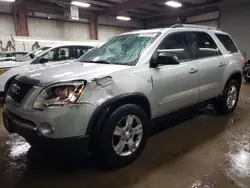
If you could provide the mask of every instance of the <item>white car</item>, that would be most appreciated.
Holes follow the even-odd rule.
[[[85,42],[87,43],[69,44],[70,43],[64,44],[58,44],[48,45],[32,52],[24,56],[21,60],[17,61],[10,61],[0,62],[0,98],[4,98],[6,92],[8,88],[10,83],[17,75],[22,74],[26,72],[50,66],[64,63],[68,60],[73,60],[78,58],[92,48],[98,45],[100,43],[92,42]]]

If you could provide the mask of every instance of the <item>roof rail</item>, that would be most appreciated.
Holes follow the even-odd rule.
[[[217,30],[221,30],[218,28],[212,27],[199,25],[187,24],[176,24],[170,27],[171,28],[178,28],[182,27],[189,28],[197,28],[206,29]]]

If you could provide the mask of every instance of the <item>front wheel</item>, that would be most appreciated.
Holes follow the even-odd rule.
[[[136,105],[132,104],[126,104],[116,109],[110,116],[106,122],[101,133],[101,137],[98,141],[98,157],[104,166],[109,168],[114,169],[124,166],[132,162],[137,158],[138,158],[144,148],[146,143],[150,125],[149,123],[150,121],[143,109]]]
[[[225,114],[232,113],[235,109],[237,105],[238,101],[239,95],[240,86],[238,81],[233,79],[234,80],[229,81],[225,88],[224,89],[222,97],[219,98],[215,100],[214,107],[216,111],[220,114]]]

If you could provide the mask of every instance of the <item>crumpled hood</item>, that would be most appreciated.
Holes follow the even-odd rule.
[[[64,81],[77,80],[85,80],[90,81],[94,79],[95,78],[100,78],[106,76],[110,76],[110,74],[124,69],[131,68],[130,66],[120,65],[101,64],[91,63],[87,63],[73,62],[75,63],[64,64],[58,65],[51,67],[30,71],[27,73],[23,75],[19,76],[19,78],[21,77],[25,77],[29,79],[34,81],[34,83],[39,83],[39,86],[47,86],[56,83]]]
[[[9,68],[23,66],[25,62],[21,62],[11,61],[2,61],[4,62],[0,62],[0,68]]]

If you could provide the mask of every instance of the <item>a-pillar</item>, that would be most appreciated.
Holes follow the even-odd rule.
[[[92,14],[89,18],[90,26],[90,39],[93,40],[98,40],[98,36],[97,25],[97,16],[93,14],[93,16]]]

